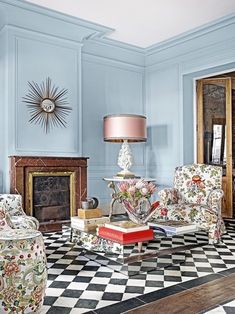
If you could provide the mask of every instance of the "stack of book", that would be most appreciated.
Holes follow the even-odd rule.
[[[76,216],[72,217],[71,218],[71,226],[72,228],[76,228],[80,230],[88,232],[88,231],[92,231],[96,230],[97,226],[102,225],[108,222],[109,222],[109,217],[105,217],[93,218],[83,219]]]
[[[105,225],[98,228],[98,235],[103,238],[117,242],[121,244],[126,244],[146,241],[151,240],[155,237],[154,236],[153,230],[150,229],[148,225],[143,225],[137,224],[131,221],[120,221],[116,222],[113,222],[105,223]]]
[[[152,229],[160,229],[164,230],[167,234],[167,235],[171,235],[178,234],[186,232],[194,232],[198,230],[197,226],[195,224],[191,223],[181,220],[180,221],[170,220],[163,221],[159,220],[151,220],[153,221],[149,221],[148,224]]]

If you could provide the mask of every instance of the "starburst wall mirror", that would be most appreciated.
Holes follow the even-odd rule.
[[[66,127],[67,123],[66,118],[72,109],[68,105],[66,95],[69,91],[66,89],[60,89],[54,85],[52,85],[52,80],[48,77],[45,82],[43,82],[40,84],[34,82],[28,82],[29,90],[25,97],[23,97],[23,102],[27,103],[27,107],[29,108],[30,116],[29,122],[32,123],[39,124],[44,130],[47,134],[53,127]]]

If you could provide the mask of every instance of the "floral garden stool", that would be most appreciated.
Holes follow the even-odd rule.
[[[7,228],[0,231],[0,313],[18,313],[22,314],[33,313],[40,313],[40,309],[42,305],[46,287],[47,276],[46,259],[43,238],[41,232],[30,229],[10,229]]]

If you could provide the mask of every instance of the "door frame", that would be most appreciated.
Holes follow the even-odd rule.
[[[196,81],[196,113],[195,117],[196,121],[196,142],[197,150],[196,161],[200,163],[204,163],[204,124],[202,96],[203,84],[206,83],[217,83],[221,82],[225,84],[226,94],[226,152],[226,171],[223,175],[222,182],[224,193],[224,197],[222,207],[222,213],[224,217],[233,217],[233,171],[232,148],[232,77],[214,77],[212,78],[206,78],[200,79]]]

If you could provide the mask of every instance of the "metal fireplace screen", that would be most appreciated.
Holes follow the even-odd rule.
[[[29,178],[30,202],[30,206],[31,214],[38,219],[40,223],[47,222],[54,222],[63,220],[65,221],[70,220],[71,213],[73,212],[74,202],[74,172],[31,172]]]

